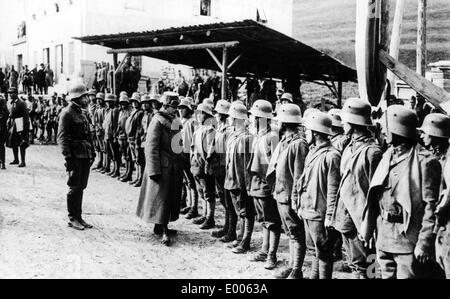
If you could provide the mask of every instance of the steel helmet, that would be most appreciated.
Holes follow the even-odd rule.
[[[301,124],[302,122],[301,111],[298,105],[292,104],[284,104],[280,106],[280,107],[277,114],[277,120],[282,123],[286,123]]]
[[[347,123],[356,125],[365,126],[374,126],[371,118],[372,108],[369,102],[362,100],[358,98],[351,98],[346,101],[343,109],[341,115],[342,120]]]
[[[68,100],[72,100],[80,98],[88,94],[88,92],[85,85],[80,83],[72,85],[69,89],[69,93]]]
[[[141,104],[146,103],[151,103],[152,100],[150,95],[144,95],[142,99],[141,100]]]
[[[97,93],[96,95],[96,99],[100,99],[105,100],[105,94],[103,93]]]
[[[310,115],[315,112],[320,112],[320,110],[315,108],[308,108],[310,109],[306,109],[303,114],[303,119],[305,119]]]
[[[134,92],[136,93],[133,93],[131,100],[131,101],[135,101],[139,103],[141,102],[141,96],[138,92]]]
[[[293,97],[291,93],[284,93],[281,97],[280,101],[281,99],[281,101],[286,100],[290,102],[291,103],[295,102],[293,101]]]
[[[205,113],[211,116],[213,116],[213,108],[209,105],[202,103],[203,104],[199,104],[198,108],[197,106],[197,111],[200,111]]]
[[[126,91],[122,91],[122,93],[121,91],[119,97],[126,96],[128,97],[128,93]]]
[[[328,114],[332,120],[332,126],[335,127],[343,128],[343,125],[341,116],[342,110],[338,109],[331,109],[328,113]]]
[[[229,114],[230,117],[235,119],[248,120],[248,114],[247,109],[243,103],[239,101],[235,101],[230,105]]]
[[[253,105],[250,111],[250,112],[253,116],[262,118],[271,119],[273,118],[273,111],[272,104],[269,102],[265,100],[257,100]]]
[[[317,112],[313,112],[305,119],[304,124],[305,127],[310,130],[328,135],[333,135],[332,128],[332,120],[330,116],[329,116],[325,113],[319,111]]]
[[[203,104],[206,104],[212,107],[214,107],[214,101],[212,99],[208,98],[207,98],[203,100]]]
[[[15,87],[10,87],[8,90],[8,94],[16,94],[18,93],[18,89]]]
[[[413,140],[417,139],[417,135],[418,119],[416,113],[412,110],[400,105],[393,105],[389,107],[386,112],[387,118],[387,131],[394,134]]]
[[[161,96],[157,94],[150,94],[150,101],[155,101],[159,103],[163,103],[161,101]]]
[[[178,107],[178,108],[185,107],[189,109],[190,111],[194,111],[193,110],[191,103],[188,98],[185,98],[181,99],[180,103]]]
[[[119,98],[119,102],[120,104],[124,103],[128,103],[129,105],[130,101],[130,100],[128,96],[122,96]]]
[[[214,109],[217,113],[227,115],[229,115],[229,112],[231,104],[228,101],[224,100],[219,100],[216,105],[215,109]]]
[[[161,99],[161,103],[164,105],[174,106],[178,106],[179,104],[179,96],[177,93],[173,92],[165,92]]]
[[[88,93],[88,95],[91,95],[96,96],[97,95],[97,91],[94,89],[90,89]]]
[[[443,114],[434,113],[426,116],[422,126],[419,130],[431,136],[442,138],[450,139],[450,117]]]
[[[112,94],[107,94],[105,100],[105,102],[115,102],[113,103],[117,102],[117,98],[116,95]]]

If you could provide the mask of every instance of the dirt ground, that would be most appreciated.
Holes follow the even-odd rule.
[[[155,278],[178,279],[273,279],[273,273],[264,269],[262,264],[249,262],[250,254],[237,256],[222,243],[210,237],[210,232],[203,232],[183,218],[171,226],[180,231],[171,248],[160,245],[160,238],[152,234],[153,227],[141,222],[135,215],[139,190],[135,188],[94,172],[91,174],[89,186],[85,193],[84,208],[85,219],[94,225],[95,229],[79,232],[67,228],[65,195],[66,191],[66,180],[62,156],[56,146],[32,146],[28,151],[28,167],[24,169],[7,166],[7,170],[0,171],[0,278],[95,278],[122,279],[135,278],[142,279]],[[280,248],[279,260],[283,263],[287,259],[288,247],[287,237],[283,235]],[[252,252],[257,251],[260,245],[261,229],[258,225],[252,241]],[[223,211],[219,208],[217,224],[223,224]],[[309,273],[310,255],[308,255],[305,265],[305,275]],[[342,278],[349,277],[347,273],[337,272],[333,277]],[[11,151],[7,152],[7,162],[11,161]],[[340,262],[335,268],[340,268]]]

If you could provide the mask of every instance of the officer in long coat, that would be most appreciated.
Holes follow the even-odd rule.
[[[336,207],[337,197],[337,193],[340,182],[340,173],[341,153],[334,147],[333,147],[329,138],[333,134],[332,129],[332,120],[327,114],[320,112],[314,112],[305,120],[306,134],[306,138],[310,146],[310,150],[306,159],[304,172],[298,184],[300,199],[299,201],[300,205],[299,213],[305,223],[305,227],[312,239],[315,249],[315,257],[312,264],[311,279],[331,279],[333,268],[333,254],[335,242],[339,234],[331,225],[333,215]]]
[[[254,200],[258,221],[262,223],[263,229],[263,239],[261,250],[252,257],[250,261],[259,262],[266,262],[264,266],[266,269],[271,270],[275,268],[277,264],[277,253],[281,232],[281,220],[276,202],[272,195],[273,185],[268,183],[266,179],[267,170],[272,156],[279,141],[278,133],[272,126],[271,122],[273,118],[272,104],[268,101],[264,100],[257,100],[253,105],[250,111],[256,135],[253,141],[251,158],[248,166],[248,170],[251,175],[251,182],[248,189],[248,193]]]
[[[343,109],[341,116],[348,131],[351,137],[351,142],[345,149],[342,155],[341,164],[341,181],[338,194],[338,201],[332,224],[342,235],[348,256],[349,265],[355,279],[367,278],[368,256],[372,253],[370,249],[365,247],[359,236],[361,232],[360,228],[367,195],[373,175],[383,154],[381,148],[376,142],[368,128],[373,125],[371,117],[371,107],[369,103],[360,99],[353,98],[347,100]]]
[[[267,178],[268,182],[274,182],[273,198],[277,201],[278,210],[280,214],[284,230],[288,235],[290,240],[289,247],[290,251],[289,264],[287,268],[281,270],[276,276],[278,278],[301,279],[303,275],[302,267],[306,253],[306,242],[304,224],[297,213],[298,203],[298,192],[296,185],[302,174],[304,169],[306,157],[308,153],[308,146],[306,140],[300,135],[298,126],[302,123],[301,112],[300,108],[294,104],[285,104],[279,107],[277,114],[277,120],[281,125],[281,131],[284,132],[282,137],[272,156],[267,173]]]
[[[145,145],[146,167],[137,210],[137,216],[146,222],[155,224],[155,232],[159,232],[158,226],[162,231],[162,243],[167,246],[171,244],[170,235],[177,233],[167,227],[169,223],[178,220],[180,209],[180,200],[182,188],[182,180],[183,176],[182,172],[180,156],[182,144],[174,144],[175,137],[180,131],[180,125],[177,121],[176,116],[179,98],[171,93],[163,96],[163,107],[160,111],[156,112],[149,126]]]
[[[8,136],[6,144],[7,147],[12,148],[14,157],[14,161],[9,164],[12,165],[19,165],[22,169],[22,167],[26,167],[26,150],[29,145],[29,129],[30,125],[29,120],[29,114],[27,106],[25,102],[18,98],[18,92],[16,87],[11,87],[8,92],[10,95],[10,101],[8,104],[9,111],[8,130]],[[19,164],[19,150],[20,148],[21,163]]]
[[[85,86],[81,84],[75,84],[69,91],[69,98],[71,102],[69,106],[63,110],[59,123],[58,135],[57,139],[63,155],[65,159],[65,164],[68,176],[68,181],[69,191],[67,195],[67,206],[69,215],[69,226],[77,230],[83,230],[86,228],[92,228],[92,226],[84,221],[82,217],[82,211],[83,191],[87,186],[91,166],[95,160],[95,153],[89,130],[89,123],[85,114],[82,109],[87,105],[87,91]]]
[[[436,208],[436,224],[433,232],[437,233],[435,247],[436,261],[442,270],[441,273],[433,273],[437,278],[441,278],[445,277],[450,280],[450,199],[449,195],[450,177],[450,153],[449,149],[450,129],[450,119],[447,115],[434,113],[425,117],[422,127],[420,129],[423,143],[433,154],[440,161],[442,169],[442,176],[440,190],[439,202]]]
[[[435,236],[433,232],[435,223],[435,210],[438,199],[442,169],[438,159],[420,145],[417,144],[417,133],[418,119],[415,112],[403,106],[393,105],[388,108],[385,114],[386,122],[387,140],[390,146],[384,155],[372,179],[363,216],[361,231],[363,239],[369,244],[376,228],[376,242],[377,256],[383,279],[408,279],[419,278],[420,273],[419,266],[432,260]]]
[[[140,180],[134,185],[141,188],[145,170],[145,152],[144,147],[145,147],[147,131],[152,119],[153,115],[153,111],[151,101],[152,101],[151,96],[147,95],[142,98],[141,103],[143,114],[139,126],[137,130],[136,140],[137,154],[137,159],[136,164],[140,167],[141,175]]]
[[[251,238],[253,231],[256,213],[253,200],[248,194],[247,189],[250,182],[250,175],[247,168],[250,158],[252,139],[250,134],[246,126],[246,121],[248,121],[248,112],[245,106],[240,102],[237,101],[232,103],[229,112],[230,125],[232,128],[226,144],[226,172],[224,188],[228,192],[233,204],[236,213],[241,220],[241,229],[237,240],[233,242],[233,253],[240,254],[248,252],[250,249]]]

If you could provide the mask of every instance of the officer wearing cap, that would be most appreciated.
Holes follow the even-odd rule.
[[[240,254],[248,252],[250,248],[251,239],[253,231],[256,213],[253,199],[248,195],[247,188],[250,183],[250,175],[247,169],[251,156],[251,151],[252,137],[248,131],[246,124],[248,120],[248,112],[245,106],[239,100],[231,104],[229,111],[229,121],[231,133],[228,137],[226,147],[226,172],[224,188],[228,194],[237,215],[241,221],[241,228],[240,233],[236,240],[232,243],[233,249],[233,253]],[[236,228],[236,223],[230,223],[230,227]]]
[[[8,104],[9,111],[8,130],[8,134],[6,146],[13,149],[14,161],[9,164],[12,165],[19,165],[21,168],[26,167],[26,150],[29,145],[29,114],[27,106],[25,102],[18,98],[18,91],[16,87],[12,87],[7,91],[10,96],[10,100]],[[21,163],[19,164],[19,148],[20,150]]]
[[[74,229],[79,230],[83,230],[86,228],[92,228],[92,226],[84,221],[82,217],[82,208],[83,192],[87,186],[91,166],[95,159],[95,154],[92,141],[89,132],[89,124],[87,118],[82,109],[87,106],[87,92],[86,87],[82,84],[74,84],[69,91],[69,98],[70,102],[69,106],[62,111],[58,131],[58,143],[61,149],[66,162],[65,164],[68,176],[68,181],[69,191],[67,195],[67,204],[69,215],[69,226]]]
[[[348,135],[344,133],[344,131],[343,127],[344,127],[341,116],[342,111],[339,109],[331,109],[328,113],[332,120],[332,129],[331,144],[338,150],[342,153],[343,151],[350,141],[349,137]]]
[[[98,163],[94,169],[100,172],[105,168],[106,154],[106,146],[104,138],[103,122],[104,122],[106,106],[105,108],[105,93],[96,93],[97,106],[93,116],[93,122],[95,133],[95,147],[97,154],[99,158]]]
[[[377,256],[383,279],[409,279],[420,278],[420,267],[434,259],[433,250],[435,239],[434,229],[435,223],[435,208],[438,200],[442,169],[438,159],[430,152],[417,143],[418,138],[416,129],[419,123],[415,112],[403,106],[393,105],[388,108],[385,114],[386,124],[385,129],[389,148],[385,153],[372,179],[364,213],[363,222],[361,226],[362,236],[368,243],[376,229],[376,242]],[[422,128],[422,130],[429,132],[428,128]]]
[[[361,232],[360,228],[362,220],[363,210],[367,200],[366,199],[371,180],[381,158],[383,153],[380,147],[376,142],[369,129],[373,126],[371,115],[372,108],[368,102],[357,98],[351,98],[346,101],[341,116],[344,123],[344,130],[347,131],[351,139],[350,143],[345,149],[342,155],[341,162],[341,175],[342,177],[338,194],[338,204],[333,218],[333,222],[332,226],[341,232],[349,261],[349,265],[353,274],[353,278],[358,279],[367,277],[368,257],[372,251],[364,247],[362,242],[358,236]]]
[[[254,200],[258,221],[262,223],[263,229],[263,240],[261,250],[250,260],[256,262],[266,262],[264,267],[269,270],[275,269],[277,262],[277,253],[281,232],[281,221],[276,202],[272,195],[272,191],[273,185],[268,183],[266,179],[267,170],[272,156],[279,141],[278,132],[272,129],[273,112],[271,103],[265,100],[257,100],[253,105],[250,111],[252,119],[252,123],[255,128],[256,135],[253,141],[250,164],[248,165],[251,177],[251,182],[249,186],[249,194]]]
[[[277,201],[278,210],[280,214],[284,230],[288,234],[290,241],[289,246],[290,252],[289,265],[276,274],[276,278],[282,278],[299,279],[303,278],[302,268],[306,252],[306,245],[304,224],[297,214],[296,210],[298,206],[297,202],[299,197],[297,188],[295,187],[303,172],[305,164],[305,159],[308,153],[308,146],[306,141],[299,133],[299,127],[302,121],[300,108],[294,104],[283,104],[278,111],[277,119],[281,126],[282,138],[271,158],[266,178],[268,182],[274,182],[273,198]]]
[[[182,144],[174,143],[175,138],[180,132],[180,123],[177,122],[176,116],[179,103],[179,99],[177,94],[168,92],[163,95],[163,106],[160,111],[156,112],[152,120],[148,129],[145,148],[146,167],[137,209],[137,216],[144,221],[155,224],[154,232],[163,236],[162,243],[167,246],[170,246],[171,242],[170,236],[177,232],[168,228],[169,222],[177,221],[179,217],[183,175],[181,165],[181,160]]]
[[[182,126],[181,135],[181,139],[183,146],[182,160],[183,164],[183,169],[185,181],[184,188],[184,196],[190,200],[187,204],[183,197],[182,202],[182,207],[181,214],[187,215],[186,219],[192,219],[198,217],[198,194],[194,176],[191,171],[190,154],[192,143],[194,133],[197,127],[197,120],[193,117],[194,111],[191,102],[186,98],[182,99],[178,108]]]
[[[300,199],[299,214],[305,222],[305,228],[311,237],[315,248],[315,256],[313,260],[310,279],[332,279],[334,244],[339,233],[331,226],[331,218],[333,217],[337,200],[337,193],[340,182],[340,171],[341,155],[339,151],[333,147],[329,138],[333,134],[332,129],[332,119],[326,114],[320,111],[311,113],[305,121],[306,133],[306,140],[310,146],[310,150],[305,161],[305,168],[302,176],[297,185],[299,190]],[[326,246],[327,239],[330,244]]]
[[[128,138],[129,150],[131,154],[131,164],[132,162],[131,170],[135,164],[137,174],[135,180],[130,181],[130,185],[137,187],[140,187],[142,182],[142,171],[143,171],[141,163],[138,163],[139,148],[138,146],[139,132],[139,128],[141,124],[144,113],[141,108],[141,97],[139,93],[134,93],[131,99],[132,107],[131,114],[126,122],[126,134]]]
[[[215,221],[214,217],[215,213],[216,194],[215,185],[215,180],[212,174],[210,166],[207,161],[209,148],[212,146],[215,138],[215,120],[213,114],[213,107],[203,103],[198,106],[197,110],[199,114],[199,123],[192,137],[191,156],[191,172],[194,176],[198,192],[203,201],[203,216],[195,220],[194,219],[194,224],[200,225],[200,229],[205,230],[211,229],[215,227]]]

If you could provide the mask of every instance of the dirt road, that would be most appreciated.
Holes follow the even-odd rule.
[[[272,272],[264,269],[262,265],[248,262],[250,255],[236,256],[220,242],[210,237],[209,232],[202,232],[194,225],[183,219],[171,225],[180,232],[174,240],[174,245],[168,249],[160,244],[160,239],[152,234],[152,227],[142,222],[134,216],[139,190],[105,176],[95,173],[91,174],[89,186],[85,193],[84,210],[86,220],[94,225],[95,229],[82,232],[73,231],[67,227],[65,194],[66,190],[66,180],[62,157],[56,146],[33,146],[28,151],[28,167],[24,169],[7,166],[8,170],[0,171],[0,278],[109,278],[113,279],[138,278],[176,278],[261,279],[272,278]],[[286,261],[288,249],[286,236],[282,236],[279,260]],[[260,242],[260,229],[258,225],[252,244],[253,251],[259,250]],[[220,209],[218,223],[223,224],[223,211]],[[305,264],[305,274],[308,274],[310,256]],[[335,277],[342,278],[348,275],[343,273],[337,273]],[[7,161],[11,161],[11,154],[8,150]]]

